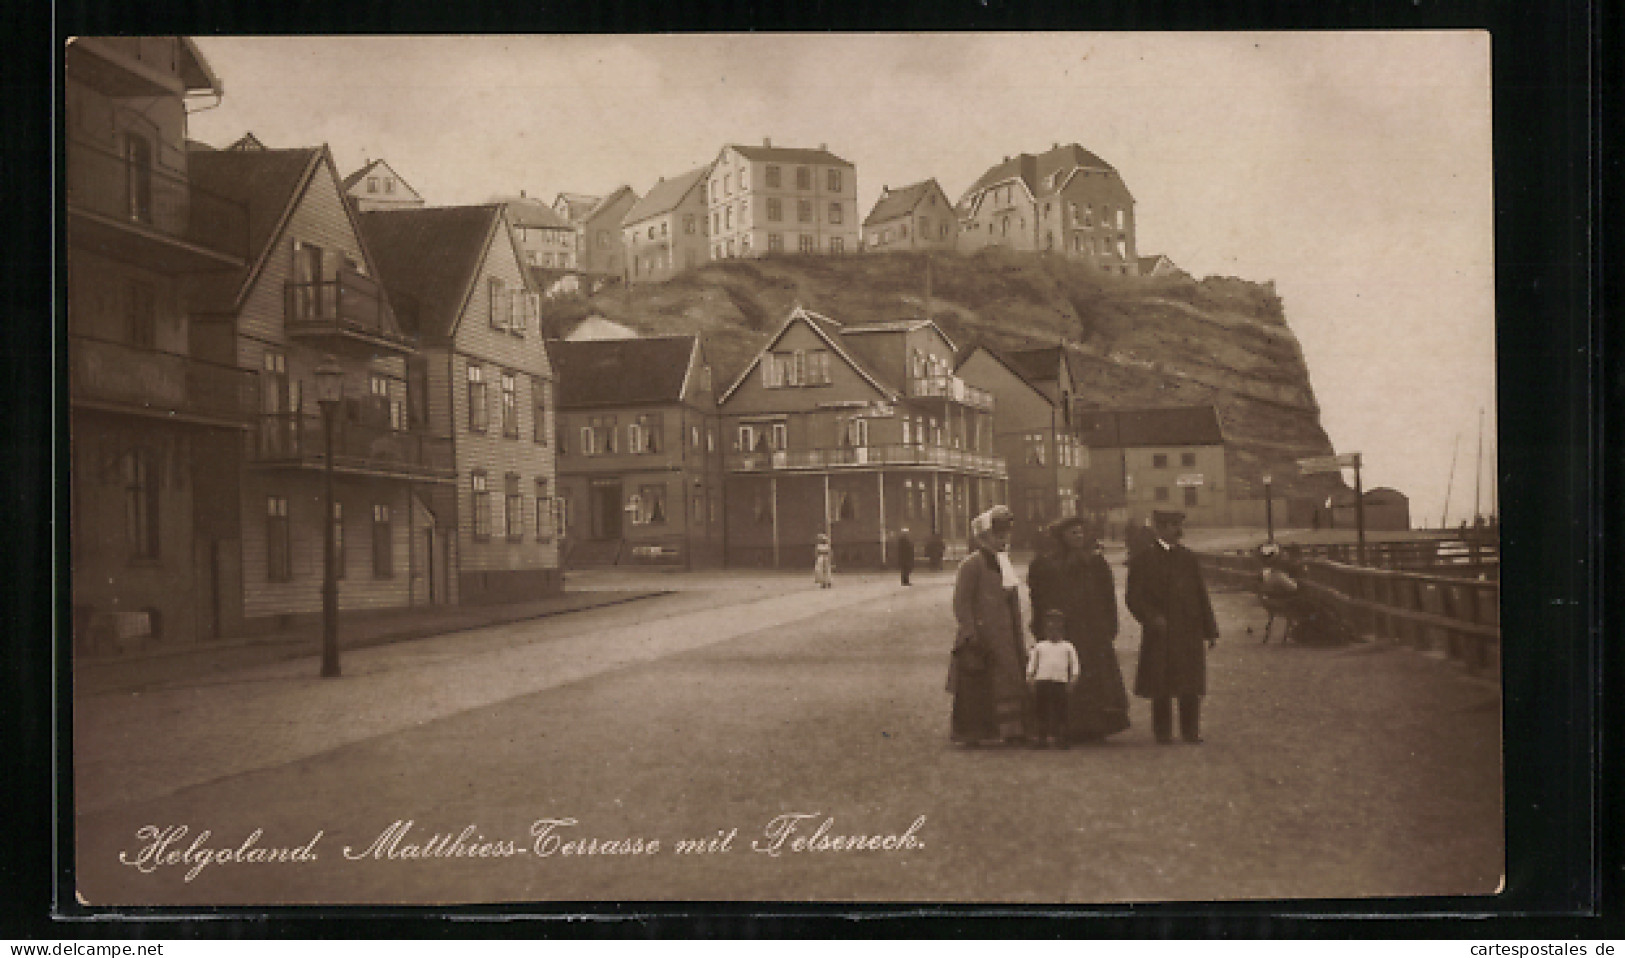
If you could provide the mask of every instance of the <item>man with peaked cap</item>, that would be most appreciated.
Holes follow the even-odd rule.
[[[1152,518],[1153,538],[1129,560],[1125,603],[1143,629],[1134,693],[1152,700],[1154,733],[1159,743],[1172,743],[1173,705],[1178,702],[1181,739],[1189,743],[1200,744],[1200,702],[1206,691],[1205,657],[1207,648],[1217,642],[1218,630],[1195,554],[1180,544],[1185,514],[1173,511],[1155,511]]]

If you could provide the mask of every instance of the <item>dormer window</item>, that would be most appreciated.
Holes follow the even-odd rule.
[[[379,192],[379,178],[375,176],[367,177],[367,192],[375,194]]]
[[[392,178],[386,178],[384,181],[384,190],[386,194],[394,194],[395,180]]]

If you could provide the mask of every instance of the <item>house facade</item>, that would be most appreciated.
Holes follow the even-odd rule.
[[[203,641],[230,634],[242,604],[234,465],[256,409],[255,377],[237,367],[228,351],[201,352],[192,341],[193,277],[240,274],[249,253],[249,218],[245,204],[195,181],[186,146],[186,95],[221,91],[221,85],[194,44],[181,37],[83,38],[71,41],[65,49],[64,150],[73,635],[75,656],[107,654]]]
[[[1007,502],[1005,465],[992,448],[993,397],[952,374],[954,345],[932,322],[921,320],[848,326],[798,306],[719,400],[723,436],[727,446],[725,516],[728,564],[743,567],[811,568],[816,535],[830,534],[838,568],[877,567],[894,560],[892,543],[903,527],[919,542],[938,531],[953,553],[964,550],[972,517],[993,504]]]
[[[681,271],[693,268],[709,260],[706,185],[709,167],[687,172],[670,180],[663,179],[629,209],[623,220],[623,246],[628,265],[627,280],[633,283],[663,281]]]
[[[714,566],[722,562],[722,451],[717,423],[713,374],[698,336],[551,341],[550,345],[558,373],[559,405],[556,445],[559,457],[559,489],[568,560],[571,567],[638,564]]]
[[[522,191],[518,198],[507,198],[494,201],[502,205],[525,264],[547,270],[572,271],[577,268],[576,229],[571,223],[559,215],[553,207],[525,195]]]
[[[957,220],[951,203],[935,178],[893,190],[883,185],[880,197],[863,223],[862,246],[867,251],[955,249],[957,241]]]
[[[410,420],[451,439],[455,481],[421,489],[418,495],[436,521],[414,531],[432,558],[430,569],[448,572],[435,578],[434,600],[468,603],[515,600],[560,591],[556,457],[552,442],[555,425],[554,372],[539,324],[539,297],[529,284],[520,249],[500,204],[363,214],[363,233],[375,254],[390,300],[420,348],[407,364],[415,404]]]
[[[194,309],[193,342],[233,355],[237,366],[254,371],[258,380],[258,409],[240,450],[240,479],[234,500],[241,531],[240,554],[244,632],[271,630],[320,616],[325,522],[333,523],[340,611],[400,608],[433,602],[432,571],[413,531],[437,521],[424,504],[423,490],[454,481],[450,436],[410,419],[407,363],[414,350],[395,317],[326,147],[253,151],[194,151],[190,157],[194,178],[247,204],[251,223],[249,265],[234,275],[199,279]],[[330,436],[316,396],[316,370],[330,363],[342,369],[342,395]],[[335,497],[331,516],[324,516],[324,475],[330,447]]]
[[[1110,164],[1076,144],[1056,145],[1044,153],[1008,157],[982,174],[958,202],[959,250],[970,251],[992,246],[1030,252],[1051,252],[1094,264],[1102,270],[1126,275],[1138,274],[1139,261],[1136,249],[1133,198],[1119,173]]]
[[[602,198],[579,194],[559,194],[552,209],[568,221],[575,232],[576,269],[586,276],[591,290],[605,282],[625,279],[627,266],[621,240],[621,222],[639,198],[629,186],[622,186]]]
[[[836,255],[858,251],[861,233],[857,204],[856,170],[853,164],[829,152],[823,144],[818,149],[776,148],[766,139],[761,147],[732,145],[724,146],[710,169],[706,186],[711,260],[791,253]]]
[[[993,449],[1007,464],[1009,500],[1016,519],[1012,532],[1012,546],[1022,549],[1034,548],[1047,525],[1058,518],[1079,515],[1078,481],[1089,467],[1089,450],[1070,430],[1070,415],[1064,403],[1025,375],[1014,361],[980,344],[962,358],[955,372],[969,384],[990,393],[994,398]],[[1070,392],[1069,381],[1057,394]],[[1066,379],[1068,373],[1062,367],[1058,378]]]
[[[422,208],[425,204],[424,198],[402,178],[382,159],[368,162],[345,178],[343,184],[346,196],[363,212],[384,209],[405,209]]]
[[[1141,409],[1081,410],[1074,413],[1074,429],[1090,452],[1079,489],[1083,507],[1092,512],[1105,512],[1104,517],[1116,530],[1127,524],[1149,519],[1154,510],[1171,509],[1184,512],[1190,525],[1226,525],[1232,523],[1225,443],[1216,410],[1209,405]]]

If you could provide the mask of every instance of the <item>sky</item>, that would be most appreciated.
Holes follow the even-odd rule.
[[[1274,281],[1307,360],[1324,427],[1338,452],[1362,453],[1364,487],[1391,486],[1410,496],[1413,524],[1437,523],[1449,495],[1449,525],[1491,507],[1495,417],[1490,45],[1484,31],[1295,33],[1135,33],[199,38],[196,42],[223,83],[224,96],[193,101],[189,136],[222,147],[249,130],[270,148],[329,144],[341,175],[383,158],[433,205],[476,203],[521,192],[547,201],[561,191],[604,194],[623,184],[645,194],[657,180],[705,165],[728,143],[827,148],[856,165],[860,211],[870,210],[881,190],[934,177],[955,201],[982,171],[1008,156],[1076,142],[1113,164],[1134,196],[1139,253],[1167,255],[1189,273]],[[1482,417],[1483,465],[1475,476]]]

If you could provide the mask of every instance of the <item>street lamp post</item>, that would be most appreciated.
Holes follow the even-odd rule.
[[[343,394],[343,371],[334,357],[328,356],[315,370],[317,398],[323,420],[324,444],[324,549],[322,597],[322,677],[337,677],[341,675],[337,628],[337,570],[334,563],[335,543],[334,512],[335,500],[333,479],[334,439],[338,410]]]
[[[1273,525],[1272,475],[1266,474],[1262,476],[1266,503],[1267,541],[1274,543]]]

